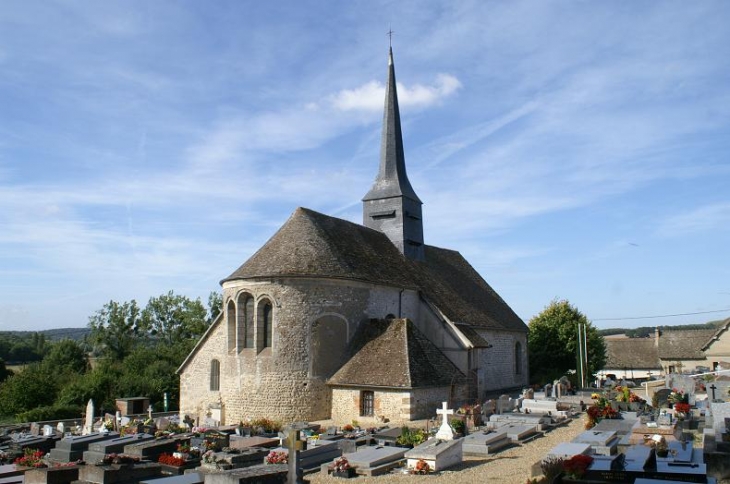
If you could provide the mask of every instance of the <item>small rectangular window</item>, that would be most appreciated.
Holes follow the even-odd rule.
[[[361,403],[360,416],[374,416],[374,391],[361,391]]]

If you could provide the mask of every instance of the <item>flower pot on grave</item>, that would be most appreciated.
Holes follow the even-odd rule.
[[[333,471],[333,476],[343,478],[352,478],[356,476],[356,472],[354,468],[348,468],[348,469],[340,471]]]

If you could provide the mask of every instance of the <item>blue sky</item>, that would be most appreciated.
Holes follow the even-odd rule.
[[[730,196],[730,61],[730,2],[473,1],[445,2],[310,1],[270,2],[246,1],[7,1],[0,2],[0,330],[80,327],[109,300],[145,302],[170,290],[202,300],[264,243],[299,205],[359,223],[361,201],[377,173],[389,28],[394,29],[393,44],[409,177],[423,204],[426,243],[459,250],[526,322],[555,298],[568,299],[600,327],[693,323],[730,317]],[[718,311],[646,320],[607,321],[603,319]]]

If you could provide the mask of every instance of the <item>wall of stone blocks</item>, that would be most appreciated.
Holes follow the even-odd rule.
[[[527,347],[527,334],[516,332],[478,330],[479,334],[489,342],[492,347],[478,349],[478,370],[479,400],[485,398],[486,393],[502,389],[519,388],[527,386],[529,381],[529,367]],[[517,374],[514,358],[516,342],[521,342],[522,351],[521,373]]]
[[[467,353],[449,329],[420,298],[416,291],[378,286],[352,281],[293,278],[267,281],[228,281],[223,286],[224,307],[244,292],[254,297],[257,306],[265,297],[273,304],[273,331],[272,346],[261,351],[256,348],[238,348],[228,343],[229,331],[226,311],[198,346],[181,372],[181,412],[203,421],[210,407],[220,407],[222,423],[230,424],[249,418],[268,417],[286,421],[327,419],[341,411],[335,409],[331,390],[326,384],[327,375],[313,375],[313,364],[318,357],[331,357],[329,353],[345,347],[360,325],[372,318],[383,318],[389,314],[410,318],[465,374],[468,366]],[[490,332],[483,335],[494,347],[480,351],[479,364],[485,384],[479,388],[495,389],[523,386],[527,381],[527,359],[523,363],[524,381],[515,378],[512,360],[513,343],[518,336],[522,338],[526,356],[526,335]],[[312,325],[323,316],[341,320],[345,327],[346,341],[313,341]],[[385,392],[381,401],[382,411],[397,419],[412,411],[402,409],[402,396],[397,398]],[[210,391],[210,365],[213,358],[220,360],[220,391]],[[254,340],[262,341],[257,324]],[[328,354],[313,354],[313,347]]]

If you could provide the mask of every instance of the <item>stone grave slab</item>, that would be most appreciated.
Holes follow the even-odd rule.
[[[351,466],[356,467],[358,475],[374,476],[386,473],[391,469],[399,465],[404,459],[405,452],[409,449],[390,446],[372,446],[361,448],[356,453],[344,454]]]
[[[397,438],[402,434],[401,428],[392,428],[388,429],[385,429],[373,435],[373,439],[376,441],[379,446],[387,445],[391,446],[395,446]]]
[[[618,444],[620,439],[615,431],[587,430],[574,438],[572,442],[579,443],[590,444],[594,453],[600,455],[613,455],[617,453]]]
[[[710,412],[712,416],[712,426],[718,439],[719,439],[722,433],[727,430],[725,426],[725,418],[730,418],[730,403],[726,402],[721,403],[717,402],[710,402]]]
[[[79,475],[79,466],[72,466],[70,467],[47,468],[31,469],[24,474],[24,484],[65,484],[77,480]]]
[[[206,484],[282,484],[287,482],[288,467],[286,464],[266,465],[261,464],[255,466],[239,469],[206,473],[204,477]],[[148,484],[153,484],[156,482],[151,480]]]
[[[301,468],[305,471],[309,471],[318,468],[325,463],[329,463],[336,458],[341,456],[342,452],[338,446],[336,441],[322,441],[317,445],[298,452],[299,462]],[[282,447],[278,447],[270,450],[287,453],[289,453],[288,449]],[[268,449],[263,455],[264,457],[269,453]],[[263,458],[258,461],[263,462]]]
[[[154,436],[147,434],[135,434],[130,436],[118,437],[113,439],[92,443],[88,446],[88,450],[83,452],[83,459],[86,463],[93,464],[102,460],[106,454],[117,453],[122,453],[126,445],[154,440]]]
[[[505,432],[507,436],[513,443],[524,442],[537,436],[537,430],[535,426],[531,425],[525,425],[509,424],[501,427],[497,430]]]
[[[161,475],[161,466],[157,463],[139,463],[132,465],[105,465],[101,466],[95,465],[91,465],[79,466],[79,480],[89,483],[100,484],[113,484],[146,479],[150,479]]]
[[[242,449],[254,447],[272,448],[279,446],[280,440],[277,438],[273,438],[257,436],[249,437],[244,437],[232,435],[230,438],[230,447],[236,449]]]
[[[215,453],[218,462],[228,464],[231,469],[235,469],[257,465],[262,463],[270,451],[270,449],[258,447],[260,448],[246,448],[237,453],[219,452]]]
[[[591,454],[591,445],[589,444],[568,442],[562,442],[551,449],[546,455],[549,456],[563,458],[569,458],[575,455],[583,454],[587,455]]]
[[[653,435],[663,435],[667,441],[681,440],[682,430],[675,425],[671,425],[665,426],[659,425],[655,427],[650,427],[646,424],[642,424],[640,420],[634,423],[629,441],[631,445],[639,444],[643,444],[645,440]]]
[[[119,437],[119,433],[91,433],[86,435],[65,437],[58,441],[54,449],[52,449],[49,455],[49,459],[56,462],[73,462],[83,458],[83,453],[88,449],[90,445],[95,443],[114,439]]]
[[[487,424],[488,428],[496,429],[505,425],[529,425],[534,426],[536,430],[543,431],[555,426],[556,422],[553,416],[540,414],[508,413],[510,414],[497,414],[490,416],[489,421]]]
[[[407,460],[407,467],[414,470],[418,461],[422,459],[427,463],[432,471],[440,471],[461,463],[463,459],[462,444],[461,440],[449,440],[445,441],[433,438],[407,451],[404,455]]]
[[[526,398],[522,400],[521,409],[522,413],[535,413],[550,414],[558,412],[558,402],[554,400],[544,400],[530,399]]]
[[[157,439],[138,443],[128,444],[124,446],[123,453],[131,456],[138,457],[143,460],[148,460],[156,462],[162,453],[166,453],[170,454],[176,452],[178,441],[174,439]]]
[[[495,431],[491,432],[475,432],[461,439],[463,455],[474,456],[480,456],[493,454],[498,451],[512,444],[511,440],[507,435],[507,431]]]
[[[28,448],[40,450],[48,454],[56,445],[60,437],[54,436],[47,437],[31,435],[20,435],[20,436],[12,438],[8,446],[8,451],[11,453],[23,454],[24,450]]]
[[[668,398],[671,393],[671,390],[667,388],[662,388],[655,391],[654,396],[656,397],[658,408],[668,407]]]
[[[203,484],[205,480],[203,475],[197,472],[192,472],[178,476],[166,477],[147,480],[143,480],[138,484]]]

